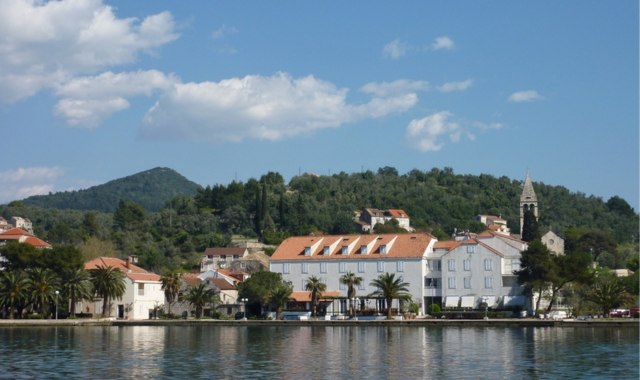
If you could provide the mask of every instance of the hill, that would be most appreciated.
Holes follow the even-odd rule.
[[[138,204],[148,211],[158,211],[169,201],[177,196],[192,196],[197,193],[201,186],[187,179],[172,169],[159,167],[82,190],[58,193],[47,195],[32,196],[23,200],[23,204],[49,208],[109,212],[114,212],[121,200],[132,201]]]

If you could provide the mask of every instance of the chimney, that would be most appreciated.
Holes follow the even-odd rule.
[[[130,269],[130,265],[131,265],[132,258],[130,256],[126,258],[126,260],[125,265],[127,269]]]

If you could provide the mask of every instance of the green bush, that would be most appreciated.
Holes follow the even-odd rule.
[[[431,315],[436,314],[441,312],[441,307],[437,304],[432,304],[428,306],[427,312]]]

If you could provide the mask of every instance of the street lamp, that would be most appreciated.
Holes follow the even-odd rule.
[[[240,300],[243,304],[243,320],[246,320],[246,304],[248,301],[248,299],[247,298],[243,298]]]
[[[482,302],[484,303],[485,309],[485,313],[484,320],[488,320],[488,297],[484,296],[482,298]]]
[[[55,290],[56,297],[55,306],[55,318],[57,321],[58,317],[58,303],[59,291],[57,290]]]

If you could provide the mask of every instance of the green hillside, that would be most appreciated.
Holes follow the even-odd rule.
[[[160,167],[115,180],[83,190],[57,193],[48,195],[33,196],[23,200],[23,204],[49,208],[109,212],[114,212],[121,200],[134,202],[141,206],[148,211],[158,211],[169,201],[178,196],[194,196],[201,186],[187,179],[172,169]]]

